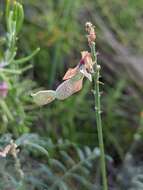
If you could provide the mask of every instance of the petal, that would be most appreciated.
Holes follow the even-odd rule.
[[[63,100],[67,98],[73,94],[73,85],[71,81],[73,80],[71,79],[69,79],[63,82],[57,87],[56,92],[56,98],[60,100]]]
[[[74,93],[80,91],[82,89],[83,79],[83,78],[75,82],[73,86],[74,86],[73,89],[74,89]]]
[[[77,65],[75,68],[69,68],[65,74],[63,78],[63,80],[66,80],[71,78],[77,74],[78,69]]]
[[[51,102],[55,99],[56,95],[55,96],[55,91],[51,90],[47,90],[43,91],[40,91],[34,94],[31,94],[31,96],[32,96],[35,103],[40,106],[43,105],[47,104]]]
[[[0,82],[0,97],[6,97],[8,93],[8,84],[6,82],[2,82],[1,84]]]
[[[89,79],[90,82],[92,82],[92,77],[90,73],[88,73],[85,67],[86,66],[82,66],[80,69],[80,71],[85,77]]]
[[[91,53],[90,53],[87,51],[82,51],[81,54],[82,54],[82,58],[84,61],[86,69],[91,73],[94,73],[93,65],[95,64],[92,60]]]
[[[83,51],[81,52],[82,58],[83,60],[88,53],[89,55],[89,52],[87,51]]]
[[[75,81],[74,81],[71,79],[69,79],[65,81],[58,86],[56,90],[56,98],[60,100],[63,100],[69,97],[73,94],[79,91],[79,89],[80,91],[82,87],[83,77],[79,80]]]

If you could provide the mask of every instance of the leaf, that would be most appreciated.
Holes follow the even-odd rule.
[[[66,183],[65,183],[62,181],[60,181],[59,186],[60,190],[70,190],[70,187],[67,186]]]
[[[28,142],[38,142],[39,140],[39,139],[38,135],[33,133],[34,134],[30,133],[32,134],[26,133],[28,134],[24,134],[18,138],[15,142],[17,145],[18,146],[24,145]]]
[[[11,63],[17,64],[21,64],[28,61],[37,54],[40,50],[40,48],[38,48],[34,50],[31,54],[26,57],[16,60],[15,60]]]
[[[76,174],[71,174],[68,176],[70,176],[75,179],[79,182],[85,186],[83,187],[87,187],[89,190],[94,189],[94,188],[93,184],[89,182],[86,178],[80,175]]]
[[[81,161],[82,159],[82,161],[85,160],[85,156],[83,152],[80,148],[75,149],[77,150],[78,155]]]
[[[55,168],[59,168],[61,171],[65,172],[66,170],[66,168],[59,160],[53,159],[48,160],[51,162],[49,163],[53,165],[57,167]]]
[[[84,147],[86,155],[89,156],[93,153],[92,152],[91,149],[87,146],[85,146],[85,149]]]
[[[84,166],[80,166],[79,171],[83,172],[82,173],[82,175],[89,175],[90,174],[90,170]],[[77,171],[78,171],[78,170],[77,169]]]
[[[28,142],[24,145],[27,145],[36,149],[43,153],[47,156],[49,157],[49,154],[47,150],[38,144],[30,142]]]
[[[54,175],[50,168],[43,164],[40,164],[41,167],[40,167],[39,171],[47,174],[48,175],[48,179],[49,177],[52,181],[54,179]]]
[[[46,156],[50,156],[48,155],[48,151],[41,145],[40,144],[40,140],[38,136],[39,135],[33,134],[25,134],[23,135],[15,141],[16,145],[19,146],[26,146],[24,147],[29,146],[35,148],[46,155]]]
[[[14,5],[13,16],[13,20],[16,21],[16,31],[19,32],[22,26],[24,18],[24,13],[23,8],[21,4],[17,2],[15,2]]]
[[[72,166],[75,165],[75,161],[64,151],[60,151],[61,154],[65,162],[66,162],[70,165]]]

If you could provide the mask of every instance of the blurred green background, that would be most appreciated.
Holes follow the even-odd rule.
[[[137,128],[140,117],[140,113],[142,108],[141,99],[142,86],[140,86],[140,76],[135,68],[139,66],[136,60],[133,65],[128,58],[140,57],[142,53],[142,45],[143,37],[141,21],[142,17],[142,1],[128,1],[122,2],[113,0],[108,2],[103,0],[91,1],[70,1],[66,0],[56,1],[29,1],[24,0],[25,20],[24,26],[20,34],[19,47],[22,53],[28,53],[37,46],[41,48],[40,52],[36,55],[32,61],[34,65],[33,74],[33,80],[37,82],[39,87],[47,89],[55,89],[61,83],[62,78],[68,67],[74,67],[78,62],[80,58],[80,51],[87,49],[86,36],[84,29],[85,21],[91,21],[95,24],[97,33],[97,48],[99,53],[98,60],[102,66],[102,81],[104,82],[102,98],[103,121],[105,133],[109,134],[105,139],[109,144],[114,143],[112,137],[122,143],[127,145],[132,139],[132,135]],[[84,88],[80,93],[62,102],[57,101],[43,108],[39,108],[37,124],[32,127],[34,131],[38,129],[45,135],[50,133],[53,137],[60,136],[70,139],[80,144],[87,143],[94,146],[96,133],[95,114],[93,110],[93,97],[91,92],[92,86],[85,80]],[[119,143],[121,147],[123,145]]]
[[[137,135],[142,138],[142,132],[143,116],[142,112],[143,108],[142,97],[143,99],[143,44],[143,0],[126,0],[122,1],[118,0],[74,0],[20,0],[24,8],[25,17],[23,26],[18,36],[18,52],[17,59],[32,52],[36,47],[40,47],[40,51],[27,64],[32,64],[33,68],[21,76],[17,85],[11,79],[11,87],[5,101],[14,120],[9,118],[5,119],[6,114],[1,108],[0,131],[1,135],[8,133],[12,133],[14,138],[18,138],[21,135],[27,133],[36,133],[43,137],[48,137],[55,141],[61,138],[66,139],[74,143],[79,147],[89,146],[91,149],[98,146],[96,123],[94,108],[94,98],[92,94],[92,85],[88,81],[84,81],[84,88],[78,93],[64,101],[56,101],[44,107],[36,107],[29,96],[31,92],[41,89],[55,89],[61,83],[63,75],[69,67],[74,67],[80,59],[80,52],[88,49],[87,41],[84,27],[86,21],[91,21],[95,26],[97,34],[97,39],[98,61],[101,65],[101,80],[105,85],[101,85],[102,97],[101,95],[102,106],[102,113],[104,137],[106,151],[113,159],[117,170],[124,166],[124,162],[126,155],[134,144]],[[1,18],[0,29],[1,36],[0,41],[0,45],[2,45],[6,30],[4,16],[5,1],[0,0],[0,14]],[[2,48],[0,55],[2,58],[5,48]]]

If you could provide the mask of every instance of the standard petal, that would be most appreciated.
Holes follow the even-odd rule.
[[[94,73],[93,65],[96,63],[92,61],[91,53],[90,53],[87,51],[82,51],[81,54],[82,54],[82,58],[84,61],[85,68],[89,71],[87,72]]]
[[[65,74],[63,78],[63,80],[66,80],[71,78],[76,75],[78,71],[78,67],[77,66],[74,68],[69,68]]]

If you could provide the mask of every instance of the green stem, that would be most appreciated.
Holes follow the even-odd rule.
[[[95,47],[95,43],[93,42],[92,41],[91,47],[91,51],[93,59],[96,63],[96,69],[94,81],[95,85],[94,90],[95,103],[96,119],[98,135],[99,146],[101,153],[101,158],[100,156],[101,162],[101,168],[102,176],[103,186],[103,190],[108,190],[107,180],[106,169],[105,157],[104,148],[103,133],[102,128],[101,111],[100,94],[99,86],[100,70],[100,65],[97,64],[97,59]]]

